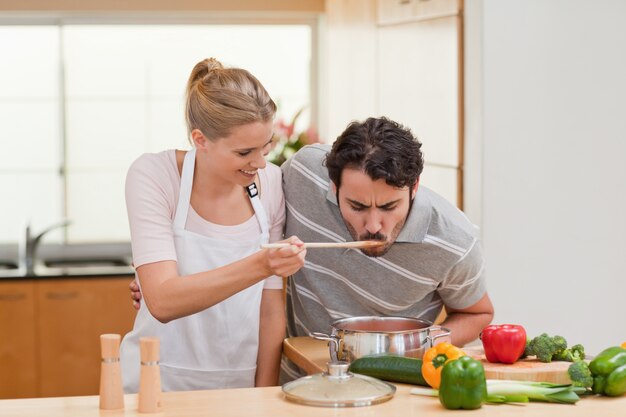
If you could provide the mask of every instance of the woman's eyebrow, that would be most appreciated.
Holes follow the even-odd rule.
[[[240,149],[235,149],[235,151],[240,152],[247,151],[251,151],[258,148],[242,148]],[[270,138],[270,140],[260,147],[262,148],[266,146],[272,142],[272,138]]]

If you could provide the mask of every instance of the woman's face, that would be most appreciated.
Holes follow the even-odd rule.
[[[271,149],[271,141],[273,134],[273,124],[271,120],[266,122],[255,122],[233,128],[229,136],[212,141],[205,138],[198,140],[194,137],[195,142],[205,170],[218,177],[222,178],[227,182],[231,182],[245,187],[254,182],[258,169],[264,168],[266,164],[265,157]]]

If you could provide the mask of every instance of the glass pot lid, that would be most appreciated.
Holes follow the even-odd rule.
[[[371,405],[383,402],[392,398],[396,390],[395,386],[368,376],[348,372],[348,362],[339,362],[331,362],[327,363],[328,371],[323,373],[303,377],[285,384],[282,389],[287,399],[302,404],[329,407],[354,407]]]

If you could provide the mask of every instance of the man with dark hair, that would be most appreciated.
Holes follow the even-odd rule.
[[[287,207],[286,235],[296,235],[304,242],[326,241],[377,240],[384,242],[382,246],[365,249],[318,249],[308,251],[304,267],[289,278],[287,290],[287,333],[289,337],[307,335],[311,332],[329,332],[331,321],[352,316],[405,316],[434,321],[444,305],[448,314],[443,325],[451,330],[452,343],[460,346],[475,339],[493,317],[493,308],[486,289],[482,251],[475,228],[460,210],[432,191],[418,184],[423,167],[421,145],[408,129],[386,118],[369,118],[365,122],[352,122],[337,139],[330,150],[327,145],[314,145],[303,148],[283,165],[283,185]],[[282,382],[302,375],[293,364],[284,359],[282,369]]]

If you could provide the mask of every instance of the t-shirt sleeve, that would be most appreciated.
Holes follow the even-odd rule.
[[[125,194],[127,210],[130,228],[134,268],[145,264],[167,260],[177,260],[172,227],[175,199],[176,199],[171,180],[168,176],[167,168],[160,159],[160,155],[150,154],[144,154],[135,161],[130,167],[126,177]]]
[[[282,175],[281,170],[277,167],[268,163],[266,170],[268,180],[266,185],[263,189],[264,197],[268,199],[266,207],[269,208],[268,218],[269,224],[269,242],[275,242],[283,239],[283,234],[285,222],[285,204],[284,195],[282,187]],[[269,277],[264,280],[264,289],[283,289],[283,278],[275,275]]]
[[[271,212],[270,216],[270,231],[269,242],[275,242],[283,239],[285,220],[285,201],[282,186],[282,172],[276,166],[275,169],[271,169],[268,173],[269,196],[270,198],[269,204]]]
[[[445,305],[457,309],[462,309],[470,307],[480,300],[486,292],[486,282],[484,270],[484,261],[481,244],[479,240],[475,238],[470,248],[456,263],[451,269],[439,287],[438,291]]]

